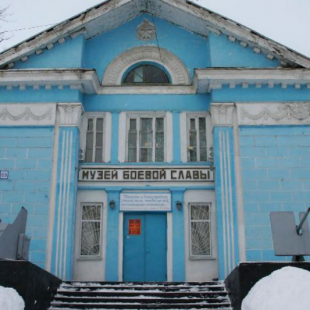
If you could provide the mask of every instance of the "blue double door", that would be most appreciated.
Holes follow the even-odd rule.
[[[124,213],[124,240],[123,269],[123,280],[126,281],[167,281],[167,217],[165,213]]]

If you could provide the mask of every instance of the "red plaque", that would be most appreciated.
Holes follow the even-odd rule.
[[[129,219],[129,235],[141,235],[141,219]]]

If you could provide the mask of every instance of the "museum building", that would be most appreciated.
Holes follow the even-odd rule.
[[[274,256],[269,215],[271,211],[305,211],[310,201],[310,59],[239,24],[188,1],[182,0],[110,0],[77,15],[1,53],[0,64],[0,219],[11,223],[23,205],[28,211],[27,233],[31,238],[29,260],[64,280],[95,281],[205,281],[224,278],[242,261],[271,261],[288,259]]]

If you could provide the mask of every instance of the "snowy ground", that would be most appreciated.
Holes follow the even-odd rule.
[[[25,305],[23,300],[21,296],[15,290],[11,288],[7,288],[0,286],[0,309],[3,310],[24,310]]]
[[[264,278],[257,282],[242,302],[242,310],[310,310],[310,272],[303,269],[292,267],[285,267],[272,273],[271,275]]]

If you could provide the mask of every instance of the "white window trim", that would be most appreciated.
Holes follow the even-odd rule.
[[[161,162],[155,162],[155,151],[154,147],[153,150],[152,159],[153,157],[152,163],[163,163],[167,161],[167,141],[171,141],[167,138],[167,116],[166,112],[131,112],[126,114],[126,134],[125,132],[126,138],[125,161],[128,162],[128,134],[130,123],[130,119],[133,118],[164,118],[164,140],[165,138],[164,145],[164,160]],[[138,127],[137,128],[138,135],[137,138],[137,143],[140,147],[139,142],[139,122],[137,122]],[[150,163],[148,162],[134,161],[136,162],[130,162],[133,163]],[[137,149],[137,153],[139,157],[139,152],[140,150],[138,146]],[[153,139],[155,139],[155,135],[153,135]],[[156,122],[153,122],[153,127],[155,123]]]
[[[193,118],[199,118],[204,117],[206,120],[206,133],[207,145],[206,143],[207,149],[207,161],[213,161],[213,157],[211,155],[211,150],[213,150],[213,139],[212,132],[213,128],[212,121],[210,113],[206,112],[200,113],[202,112],[198,112],[196,113],[182,113],[180,121],[180,127],[181,137],[186,136],[186,142],[185,144],[183,140],[183,144],[181,146],[181,156],[182,162],[188,162],[197,163],[201,162],[200,160],[194,161],[189,161],[189,148],[188,150],[189,143],[189,139],[190,119]],[[186,122],[186,135],[185,136],[184,133],[184,122]],[[200,150],[200,149],[197,145],[197,157]],[[184,119],[184,117],[186,117],[186,121]],[[197,144],[199,145],[199,141]],[[199,131],[198,129],[197,132]]]
[[[104,210],[104,206],[102,202],[81,202],[79,206],[79,211],[78,209],[79,215],[78,217],[79,221],[78,234],[79,238],[78,247],[78,260],[88,260],[86,261],[93,260],[101,260],[103,255],[103,249],[104,245],[102,244],[103,240],[103,226]],[[81,251],[82,223],[82,216],[83,212],[82,211],[83,205],[100,205],[101,209],[100,216],[100,223],[101,225],[99,245],[100,245],[99,254],[97,255],[81,255]]]
[[[189,203],[188,204],[188,218],[189,224],[188,222],[189,228],[189,258],[192,260],[207,260],[214,259],[213,254],[213,247],[212,222],[212,203],[210,202],[191,202]],[[192,224],[191,215],[191,208],[192,206],[196,206],[198,205],[209,206],[209,220],[202,220],[200,221],[210,222],[210,228],[209,226],[210,232],[210,255],[193,255],[192,252],[192,241],[191,222]]]
[[[106,133],[110,133],[111,123],[111,117],[110,113],[102,112],[90,112],[83,114],[83,118],[80,133],[80,149],[82,150],[83,158],[82,162],[83,160],[85,163],[86,153],[86,139],[87,135],[88,119],[91,118],[103,118],[103,157],[102,162],[109,162],[110,160],[111,139],[111,135]],[[89,163],[96,163],[93,161]]]

